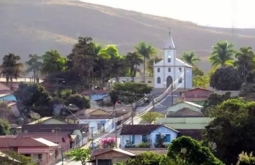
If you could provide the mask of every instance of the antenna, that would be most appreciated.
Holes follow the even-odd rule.
[[[169,26],[169,37],[171,37],[171,28]]]

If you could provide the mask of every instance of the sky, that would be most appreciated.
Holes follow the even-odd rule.
[[[129,10],[131,10],[149,14],[167,17],[185,21],[190,21],[197,24],[207,26],[219,27],[240,28],[255,28],[255,20],[254,18],[255,12],[254,8],[255,4],[255,0],[81,0],[81,1],[108,6]]]

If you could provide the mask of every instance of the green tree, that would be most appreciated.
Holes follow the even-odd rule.
[[[10,132],[10,124],[6,119],[2,118],[0,118],[0,135],[8,135]]]
[[[208,99],[204,102],[202,110],[201,110],[205,116],[209,116],[212,110],[218,105],[227,100],[231,98],[235,98],[233,97],[231,97],[231,92],[226,92],[225,94],[221,95],[214,93],[210,95]]]
[[[148,44],[145,43],[145,42],[142,42],[138,43],[135,47],[135,48],[138,54],[139,53],[142,57],[143,55],[144,69],[144,74],[143,72],[144,80],[145,83],[145,78],[146,74],[145,76],[146,68],[145,70],[146,66],[146,59],[150,59],[150,56],[156,54],[156,49],[152,46]]]
[[[36,165],[36,162],[32,161],[32,159],[23,155],[20,154],[14,151],[9,150],[7,151],[2,152],[6,155],[8,156],[6,157],[0,157],[1,165]]]
[[[210,79],[210,86],[218,90],[240,90],[241,86],[243,82],[243,81],[240,76],[238,70],[232,67],[233,66],[230,66],[226,67],[218,68],[213,74]]]
[[[152,90],[152,87],[147,86],[147,84],[137,83],[128,82],[124,83],[115,83],[112,88],[112,89],[109,94],[111,98],[113,104],[115,105],[116,102],[119,101],[126,104],[130,104],[132,108],[133,113],[132,114],[132,125],[133,123],[133,119],[136,107],[135,102],[136,104],[136,101],[144,97],[145,94],[149,94]]]
[[[147,68],[146,68],[148,72],[150,77],[153,77],[154,69],[154,63],[156,63],[162,60],[163,59],[157,56],[154,57],[149,59],[148,58],[147,64]]]
[[[81,148],[77,149],[71,150],[66,153],[66,156],[71,157],[71,159],[73,159],[75,161],[81,161],[81,163],[82,165],[86,165],[86,160],[87,162],[90,157],[91,151],[88,149],[84,149]]]
[[[31,73],[32,71],[34,82],[40,83],[39,82],[39,76],[41,71],[42,63],[40,60],[41,60],[41,57],[35,54],[32,55],[31,53],[29,56],[30,59],[25,63],[27,65],[27,69],[26,71],[27,73]]]
[[[247,101],[237,98],[235,99],[230,99],[225,101],[219,105],[214,108],[210,116],[214,119],[205,128],[203,140],[205,144],[209,145],[210,143],[214,144],[212,149],[217,157],[227,164],[235,164],[237,161],[237,155],[243,151],[251,152],[255,150],[255,147],[251,144],[255,143],[254,135],[255,133],[255,101]]]
[[[78,41],[74,46],[70,55],[67,57],[71,64],[71,68],[76,76],[80,77],[83,83],[87,84],[91,84],[93,82],[92,81],[91,77],[93,72],[95,59],[96,59],[96,54],[97,48],[95,47],[95,43],[93,42],[91,37],[80,37],[79,36]],[[92,87],[90,86],[89,86],[90,88]]]
[[[9,84],[12,89],[13,85],[12,87],[13,82],[13,79],[16,79],[22,75],[23,71],[23,64],[18,62],[21,60],[20,56],[9,53],[9,54],[4,56],[3,59],[2,65],[0,67],[0,72],[6,79],[6,83],[8,86]]]
[[[183,61],[194,67],[195,67],[195,62],[200,61],[201,61],[199,57],[196,56],[194,52],[184,52],[184,53],[181,58]]]
[[[126,64],[128,67],[130,76],[133,82],[134,82],[134,78],[136,75],[137,71],[139,71],[139,68],[138,68],[143,61],[141,55],[140,55],[136,52],[128,52],[126,56],[125,55]]]
[[[138,155],[134,158],[131,158],[127,160],[124,163],[123,161],[123,165],[161,165],[160,162],[165,156],[160,154],[158,154],[151,152],[145,152],[143,153],[142,153]],[[171,165],[175,165],[173,164],[168,164]],[[163,163],[162,165],[164,165]]]
[[[164,117],[164,115],[160,113],[156,112],[150,112],[152,111],[148,112],[141,117],[142,119],[142,121],[146,122],[151,123],[156,120],[156,118]]]
[[[206,88],[208,86],[209,82],[209,77],[207,76],[198,76],[200,75],[193,77],[192,82],[194,87],[201,87]]]
[[[46,52],[44,53],[46,54],[42,55],[42,61],[43,61],[41,69],[41,73],[45,75],[47,75],[58,72],[62,71],[66,69],[66,58],[62,57],[59,53],[59,52],[55,50],[51,50]]]
[[[26,116],[30,113],[31,110],[33,110],[38,113],[42,116],[47,116],[52,115],[52,110],[51,112],[48,108],[48,105],[50,100],[50,96],[48,92],[44,89],[44,87],[39,84],[35,83],[28,83],[21,82],[19,85],[18,89],[14,92],[15,98],[16,96],[18,108],[21,113]],[[48,111],[44,111],[47,110],[49,110]]]
[[[255,69],[255,56],[254,52],[253,52],[251,47],[241,47],[239,51],[235,54],[235,56],[237,59],[238,60],[234,62],[234,64],[237,68],[242,79],[246,79],[247,76],[249,72]]]
[[[89,99],[88,99],[83,96],[79,94],[73,94],[66,98],[66,102],[65,100],[66,105],[72,104],[75,105],[80,109],[85,109],[90,108],[90,103]]]
[[[186,165],[223,165],[223,164],[220,160],[215,157],[208,147],[202,146],[202,144],[198,141],[191,138],[189,137],[183,136],[171,141],[173,142],[169,145],[168,150],[167,156],[171,159],[177,163],[175,164]]]
[[[234,61],[233,58],[235,52],[233,48],[233,44],[227,41],[220,41],[214,46],[213,47],[213,53],[212,51],[210,58],[209,56],[209,61],[211,62],[213,67],[216,68],[219,66],[224,67],[230,65],[232,65]]]
[[[108,46],[101,50],[100,54],[105,56],[109,58],[110,69],[109,70],[111,74],[111,76],[115,77],[117,83],[118,81],[119,83],[119,76],[127,74],[126,73],[125,57],[124,56],[120,56],[119,52],[116,46],[114,45],[108,45]]]

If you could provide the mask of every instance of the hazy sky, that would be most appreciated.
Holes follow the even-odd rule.
[[[255,11],[254,9],[255,5],[255,0],[81,0],[81,1],[109,6],[119,8],[141,12],[155,15],[164,16],[181,20],[190,21],[202,25],[214,26],[225,27],[242,27],[255,28],[255,17],[254,19]]]

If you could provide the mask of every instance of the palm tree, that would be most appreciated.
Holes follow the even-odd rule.
[[[151,76],[153,76],[154,62],[156,63],[162,60],[162,58],[155,56],[157,57],[152,58],[147,61],[147,70],[149,74],[149,76],[153,77]]]
[[[9,53],[9,54],[4,56],[3,58],[3,62],[1,66],[0,67],[0,73],[4,76],[6,77],[6,83],[8,86],[10,82],[10,86],[12,89],[13,79],[13,78],[18,79],[16,78],[20,77],[23,72],[23,64],[17,62],[21,59],[20,56]]]
[[[150,56],[156,53],[156,51],[154,47],[145,43],[146,42],[141,42],[136,45],[138,46],[135,46],[135,48],[138,54],[139,53],[142,57],[143,55],[144,60],[143,58],[144,64],[144,83],[145,81],[145,77],[146,77],[145,73],[146,69],[145,71],[146,65],[146,59],[150,59]]]
[[[233,44],[228,42],[229,41],[220,41],[222,42],[218,42],[214,47],[213,45],[213,51],[210,57],[209,56],[209,61],[211,62],[213,67],[216,68],[219,66],[224,67],[228,65],[233,65],[234,60],[233,59],[234,54],[235,52],[233,48]]]
[[[195,66],[195,62],[200,61],[201,61],[199,57],[196,57],[195,53],[193,52],[184,52],[184,53],[181,58],[183,61],[191,65],[191,66]]]
[[[41,70],[42,64],[42,62],[40,61],[42,57],[35,54],[31,55],[30,53],[29,58],[30,58],[25,64],[27,65],[27,69],[26,72],[28,73],[32,72],[33,76],[34,82],[37,82],[38,84],[39,80],[39,75]]]
[[[234,62],[234,66],[236,66],[239,72],[241,77],[244,79],[245,79],[248,74],[248,72],[255,69],[255,56],[254,52],[253,52],[251,47],[241,47],[239,52],[236,53],[235,56],[237,59],[238,60]]]
[[[134,78],[135,76],[137,71],[139,71],[138,66],[140,66],[141,63],[143,63],[142,56],[140,55],[136,52],[128,52],[126,56],[125,55],[126,65],[127,65],[129,70],[130,76],[133,82],[134,82]]]

